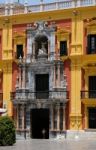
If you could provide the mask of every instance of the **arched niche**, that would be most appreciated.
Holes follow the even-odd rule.
[[[43,56],[44,55],[46,54],[48,57],[48,39],[46,35],[42,34],[38,34],[38,36],[37,34],[34,40],[35,42],[35,56],[36,60],[38,56],[41,52]]]

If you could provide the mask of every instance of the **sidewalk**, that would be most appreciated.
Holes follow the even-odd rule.
[[[17,140],[16,144],[13,146],[0,147],[0,150],[96,150],[96,140],[90,140],[92,139],[88,140],[87,139],[85,140],[81,140],[77,139],[73,140],[72,139],[70,140],[56,139],[58,140],[54,139],[56,140],[52,139],[48,140],[41,140],[41,139],[39,140],[35,139],[29,140],[25,140],[21,139],[23,140]]]

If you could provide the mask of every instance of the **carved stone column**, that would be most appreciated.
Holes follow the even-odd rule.
[[[63,106],[63,130],[65,130],[65,106]]]
[[[33,55],[32,61],[34,62],[35,58],[35,42],[33,41],[32,47],[33,49],[32,53]]]
[[[48,41],[48,60],[50,60],[50,41]]]
[[[60,128],[60,106],[58,104],[57,109],[57,129],[59,132]]]
[[[54,64],[54,87],[56,87],[56,66]]]
[[[50,112],[50,121],[51,125],[50,129],[53,130],[54,126],[53,128],[53,107],[51,105]]]
[[[27,38],[27,51],[28,49],[27,54],[27,62],[30,62],[31,58],[32,50],[32,39],[30,38],[32,38],[30,33],[28,33]]]
[[[23,70],[22,74],[23,72],[22,77],[22,88],[25,89],[25,85],[26,87],[25,82],[26,78],[25,80],[26,71],[25,73],[26,69],[24,65],[23,68]]]
[[[21,67],[19,67],[19,90],[21,87],[21,75],[22,77],[21,72]]]
[[[58,84],[57,84],[59,88],[60,86],[60,64],[58,64]]]
[[[17,112],[16,116],[17,114],[16,118],[17,122],[16,123],[16,128],[19,129],[19,105],[17,105]]]
[[[22,129],[24,129],[24,124],[25,120],[24,122],[25,117],[24,119],[25,114],[24,116],[25,112],[24,111],[24,106],[23,104],[21,108],[22,110]]]

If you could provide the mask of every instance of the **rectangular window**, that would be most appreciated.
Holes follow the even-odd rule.
[[[88,54],[92,54],[96,53],[96,34],[91,34],[93,35],[88,35],[87,38],[87,52]]]
[[[60,56],[68,55],[67,54],[67,41],[60,41]]]
[[[89,98],[96,98],[96,76],[89,76]]]
[[[23,45],[17,45],[16,52],[17,56],[16,57],[18,60],[21,56],[22,59],[24,55],[23,50]]]

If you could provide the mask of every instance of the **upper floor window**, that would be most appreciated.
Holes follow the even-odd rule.
[[[96,34],[91,34],[87,36],[87,52],[88,54],[92,54],[96,53]]]
[[[21,45],[17,45],[16,50],[16,55],[17,53],[16,57],[18,60],[21,56],[22,59],[24,55],[23,49],[23,45],[19,44]]]
[[[96,76],[89,76],[89,98],[96,98]]]
[[[67,41],[60,41],[60,56],[68,55],[67,54]]]

